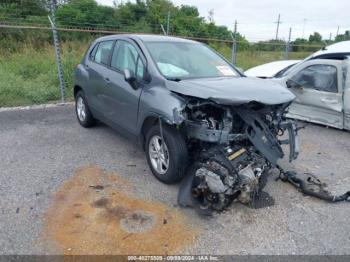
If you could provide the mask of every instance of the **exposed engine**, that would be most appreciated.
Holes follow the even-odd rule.
[[[185,131],[190,143],[194,162],[189,170],[189,175],[180,188],[179,197],[179,203],[184,206],[193,206],[197,208],[203,213],[210,213],[214,210],[221,211],[234,201],[238,201],[244,204],[253,203],[266,183],[266,175],[271,168],[277,165],[277,160],[285,156],[280,145],[285,144],[290,144],[290,161],[298,156],[297,135],[297,130],[293,121],[284,119],[284,114],[288,105],[268,106],[256,103],[232,107],[218,105],[209,101],[190,100],[183,114],[186,120],[184,121]],[[289,135],[288,139],[281,140],[277,139],[284,134],[287,129]]]

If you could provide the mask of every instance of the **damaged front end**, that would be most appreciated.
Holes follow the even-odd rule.
[[[270,169],[277,166],[277,161],[285,156],[282,148],[282,144],[289,144],[289,160],[291,161],[297,158],[299,151],[297,128],[293,120],[287,120],[284,116],[290,103],[286,103],[274,105],[267,105],[255,102],[237,105],[222,105],[214,101],[190,98],[183,110],[174,112],[177,118],[182,120],[179,126],[187,137],[189,147],[192,157],[192,165],[189,169],[189,174],[184,180],[180,188],[178,201],[181,206],[193,206],[205,214],[209,214],[214,210],[221,211],[234,201],[238,201],[245,204],[251,204],[258,196],[266,181],[266,176]]]

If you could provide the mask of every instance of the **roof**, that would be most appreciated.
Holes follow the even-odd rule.
[[[159,35],[146,35],[140,34],[138,35],[130,35],[130,37],[136,37],[140,39],[145,42],[153,42],[157,41],[166,42],[197,42],[195,41],[178,37],[167,36]]]
[[[264,64],[251,68],[244,72],[245,76],[258,77],[269,78],[273,77],[279,72],[284,69],[301,61],[302,60],[283,60],[281,61],[276,61]]]
[[[119,34],[117,35],[111,35],[105,36],[98,38],[99,42],[101,40],[110,40],[114,39],[118,37],[122,37],[136,39],[136,38],[144,42],[182,42],[193,43],[197,43],[197,42],[192,40],[176,37],[159,35],[143,34]]]
[[[344,41],[333,44],[323,48],[320,50],[314,53],[306,59],[308,59],[330,54],[345,53],[350,53],[350,40],[346,41]]]

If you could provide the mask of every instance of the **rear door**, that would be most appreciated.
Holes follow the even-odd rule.
[[[112,49],[114,44],[114,40],[108,40],[110,41],[99,42],[96,46],[92,51],[85,65],[86,69],[89,74],[89,90],[88,99],[91,107],[99,113],[104,115],[105,109],[104,96],[105,92],[104,91],[107,85],[106,71],[109,65]]]
[[[319,123],[339,128],[343,128],[343,84],[342,61],[321,59],[315,59],[303,63],[291,71],[286,80],[286,84],[296,96],[296,99],[289,109],[289,116],[295,118],[312,122]]]

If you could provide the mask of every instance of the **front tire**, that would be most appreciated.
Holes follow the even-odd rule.
[[[184,177],[188,163],[188,155],[186,143],[180,132],[175,129],[165,125],[162,125],[164,142],[162,138],[159,125],[155,125],[148,130],[146,137],[146,154],[148,163],[153,174],[157,179],[166,184],[172,184],[178,182]]]
[[[84,92],[81,90],[76,94],[75,99],[75,104],[76,114],[78,121],[80,124],[82,126],[86,128],[93,126],[95,123],[95,119],[94,119],[88,106],[86,98]]]

